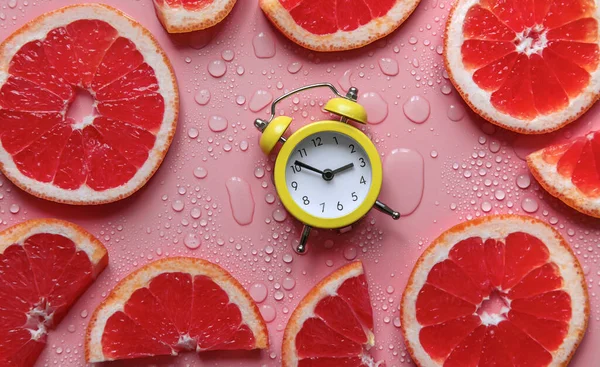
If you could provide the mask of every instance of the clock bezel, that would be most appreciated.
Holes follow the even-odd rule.
[[[301,222],[312,227],[330,229],[347,227],[360,219],[371,210],[379,195],[382,183],[382,165],[380,156],[373,142],[360,130],[348,124],[339,121],[323,120],[306,125],[299,129],[290,136],[280,150],[277,157],[274,170],[274,182],[279,198],[288,212]],[[324,132],[335,132],[343,134],[356,141],[364,150],[371,163],[372,176],[369,189],[362,203],[353,211],[340,217],[332,218],[323,218],[314,216],[306,211],[294,201],[286,183],[286,171],[287,163],[297,145],[309,136]]]

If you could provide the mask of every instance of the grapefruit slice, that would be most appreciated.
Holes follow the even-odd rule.
[[[530,154],[526,159],[533,175],[541,185],[552,195],[558,198],[571,207],[585,214],[600,218],[600,130],[561,144],[553,145]]]
[[[312,289],[299,304],[291,316],[285,329],[282,350],[283,367],[323,367],[334,366],[373,367],[378,366],[366,352],[374,345],[373,316],[368,287],[362,263],[358,261],[342,267],[325,278]]]
[[[173,138],[178,114],[178,93],[174,73],[166,56],[156,41],[147,30],[118,10],[99,4],[83,4],[66,7],[43,15],[33,20],[8,37],[0,46],[0,168],[11,181],[24,190],[36,196],[54,201],[72,204],[97,204],[111,202],[127,197],[142,187],[159,167]],[[89,94],[94,100],[94,114],[77,121],[69,117],[68,112],[78,94]]]
[[[259,4],[266,15],[275,26],[288,38],[299,45],[315,51],[340,51],[360,48],[390,34],[402,24],[416,8],[421,0],[363,0],[359,1],[351,0],[326,1],[318,0],[259,0]]]
[[[88,327],[85,346],[87,362],[97,362],[164,355],[177,355],[182,351],[240,350],[264,349],[268,347],[268,334],[265,323],[255,303],[240,283],[221,267],[201,259],[175,257],[156,261],[136,270],[118,283],[105,300],[95,311]]]
[[[156,13],[163,27],[170,33],[185,33],[205,29],[214,26],[226,18],[233,8],[237,0],[154,0]]]
[[[457,90],[474,111],[492,123],[514,131],[529,134],[538,134],[553,131],[573,121],[590,108],[600,93],[598,7],[598,0],[573,0],[562,2],[547,0],[534,1],[476,0],[458,0],[448,18],[445,39],[444,57],[447,71]]]
[[[108,263],[107,251],[99,241],[83,229],[73,224],[53,219],[40,219],[27,221],[12,227],[0,233],[0,367],[20,367],[33,366],[45,345],[48,331],[58,325],[74,302],[90,285]]]
[[[585,332],[589,316],[589,304],[585,281],[581,267],[569,246],[556,230],[542,221],[529,217],[513,215],[498,215],[485,217],[460,224],[446,231],[431,244],[418,260],[410,277],[402,298],[401,315],[402,331],[409,351],[414,361],[421,367],[556,366],[566,366],[577,348]]]

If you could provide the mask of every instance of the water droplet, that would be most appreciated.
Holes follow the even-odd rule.
[[[538,203],[536,199],[530,196],[528,196],[523,199],[521,203],[521,206],[524,211],[528,213],[533,213],[537,211],[539,207]]]
[[[249,109],[253,112],[257,112],[261,110],[271,103],[273,99],[272,94],[268,91],[259,89],[254,93],[250,99],[249,104]]]
[[[193,127],[188,130],[188,136],[193,139],[197,138],[199,134],[199,130]]]
[[[269,305],[261,305],[260,308],[261,315],[263,316],[264,321],[268,323],[274,321],[276,317],[276,312],[275,308]]]
[[[398,328],[402,327],[401,326],[401,322],[399,317],[395,317],[393,321],[393,325]]]
[[[195,207],[196,208],[192,208],[192,210],[190,212],[190,216],[195,219],[201,218],[202,212],[199,208]]]
[[[177,212],[181,212],[184,208],[184,202],[180,200],[175,200],[172,204],[172,206],[173,210]]]
[[[496,153],[501,150],[500,149],[501,146],[499,142],[495,141],[491,141],[489,145],[489,150],[494,153]]]
[[[465,110],[463,106],[461,105],[450,105],[448,109],[447,114],[448,118],[452,121],[459,121],[464,118],[465,114]]]
[[[62,354],[63,350],[63,349],[62,347],[58,347],[57,349],[56,347],[56,354]]]
[[[82,310],[80,314],[80,317],[83,318],[87,318],[88,314],[88,311],[86,310]]]
[[[210,116],[208,121],[208,125],[211,131],[216,132],[220,132],[225,130],[228,126],[228,120],[224,117],[217,115],[214,115]]]
[[[252,41],[255,55],[259,58],[270,58],[274,56],[276,52],[275,47],[275,43],[273,39],[268,33],[261,32],[255,36]]]
[[[242,140],[239,145],[241,151],[247,151],[248,147],[249,149],[249,144],[247,140]]]
[[[502,190],[496,190],[494,193],[495,198],[500,201],[505,199],[506,195],[504,191]]]
[[[394,209],[404,215],[408,215],[414,212],[419,205],[423,196],[424,182],[424,160],[421,154],[415,150],[399,148],[401,149],[394,149],[386,158],[384,162],[384,172],[394,172],[394,175],[384,175],[384,179],[380,196],[381,200]],[[409,178],[399,186],[396,177],[404,177]]]
[[[193,233],[188,233],[184,238],[184,245],[188,248],[193,250],[199,248],[201,244],[200,238],[195,234]]]
[[[333,260],[329,259],[328,258],[325,262],[326,266],[331,267],[335,264],[334,263]]]
[[[196,167],[193,172],[194,176],[197,178],[202,179],[206,177],[207,177],[208,172],[207,171],[204,167]]]
[[[531,183],[531,180],[529,174],[525,173],[517,176],[516,181],[517,186],[522,189],[525,189],[529,187]]]
[[[185,57],[184,61],[189,64],[190,63],[192,62],[192,59],[189,57]]]
[[[19,213],[20,209],[20,206],[17,204],[11,204],[9,208],[10,213],[15,214]]]
[[[303,65],[301,62],[293,62],[289,64],[287,68],[288,72],[292,74],[295,74],[301,70]]]
[[[9,8],[15,8],[17,6],[18,2],[17,0],[8,0],[8,4]]]
[[[345,248],[343,253],[344,257],[348,260],[352,260],[356,258],[357,254],[357,252],[356,248],[352,246],[349,246]]]
[[[236,73],[239,75],[243,75],[245,71],[244,67],[240,65],[236,69]]]
[[[408,41],[409,44],[413,45],[417,43],[418,41],[418,39],[416,37],[412,36],[411,36]]]
[[[432,150],[430,153],[430,156],[433,158],[437,158],[438,156],[438,152],[436,150]]]
[[[283,288],[287,290],[292,290],[295,286],[296,283],[294,279],[289,277],[287,277],[283,280],[282,284]]]
[[[324,242],[324,246],[326,249],[330,249],[333,248],[334,244],[334,241],[330,239],[329,239]]]
[[[395,290],[393,286],[389,286],[386,288],[386,292],[389,294],[393,294],[393,293]]]
[[[265,201],[270,204],[274,203],[275,199],[274,195],[270,193],[265,196]]]
[[[263,168],[261,167],[256,167],[254,171],[254,173],[255,177],[260,178],[264,177],[265,172]]]
[[[491,211],[492,207],[492,204],[489,202],[486,201],[481,204],[481,210],[486,213]]]
[[[233,177],[226,181],[226,186],[230,202],[230,205],[234,219],[239,225],[246,225],[252,222],[254,212],[255,204],[250,186],[244,179],[237,177]]]
[[[73,324],[68,325],[68,329],[67,327],[68,332],[73,333],[76,331],[76,326]]]
[[[284,297],[284,293],[281,291],[275,291],[274,294],[274,299],[278,301],[282,300]]]
[[[222,51],[221,56],[225,61],[231,61],[233,60],[235,55],[233,51],[229,49],[227,49]]]
[[[428,118],[430,114],[430,105],[428,101],[424,98],[420,96],[416,95],[410,98],[403,106],[404,113],[408,119],[415,123],[420,124],[425,122]]]
[[[379,65],[381,70],[383,74],[390,76],[394,76],[398,74],[399,72],[399,67],[398,63],[395,59],[391,58],[382,58],[380,59],[379,60]]]
[[[253,299],[255,301],[259,303],[264,301],[268,295],[268,291],[266,286],[262,283],[255,283],[250,287],[249,292],[249,293]]]
[[[285,263],[291,263],[293,260],[293,256],[290,254],[284,254],[282,258]]]
[[[194,98],[196,102],[200,105],[206,105],[210,101],[211,95],[210,91],[206,89],[202,89],[195,94]]]
[[[340,86],[344,91],[348,91],[352,86],[351,81],[350,79],[352,74],[352,70],[348,69],[343,74],[338,81],[338,83]]]
[[[242,105],[246,102],[246,98],[242,95],[238,95],[236,98],[236,102],[238,105]]]
[[[207,68],[209,74],[216,78],[220,78],[221,77],[225,74],[227,70],[227,66],[223,60],[214,60],[210,62],[209,61]]]
[[[376,124],[380,123],[384,121],[388,115],[388,105],[381,95],[376,92],[366,92],[361,95],[358,102],[366,109],[367,114],[368,118],[368,122],[372,124]]]
[[[276,209],[273,213],[272,215],[274,220],[278,222],[283,222],[286,218],[287,216],[287,212],[285,210],[281,209]]]
[[[445,95],[448,95],[452,92],[452,88],[448,85],[443,85],[441,88],[441,93]]]

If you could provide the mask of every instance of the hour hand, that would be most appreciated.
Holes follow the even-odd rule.
[[[300,161],[297,160],[293,163],[296,165],[306,169],[320,174],[323,175],[323,171],[320,170],[304,163]]]
[[[332,171],[332,172],[334,175],[340,173],[349,169],[353,167],[354,165],[354,163],[350,163],[348,164],[343,166]]]

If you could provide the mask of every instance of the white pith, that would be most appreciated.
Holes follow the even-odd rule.
[[[259,339],[266,336],[262,326],[260,314],[254,313],[255,309],[250,298],[241,293],[241,286],[232,282],[233,278],[222,269],[213,264],[198,259],[184,258],[174,258],[164,261],[159,261],[148,265],[136,271],[132,277],[126,278],[114,288],[104,302],[98,308],[88,328],[88,334],[86,342],[86,356],[88,363],[107,361],[112,359],[105,357],[102,348],[102,337],[107,320],[116,312],[123,311],[124,305],[135,291],[140,288],[147,287],[152,279],[163,273],[178,272],[188,273],[193,277],[197,275],[204,275],[209,277],[226,292],[231,303],[237,305],[242,315],[242,321],[250,328],[256,339],[257,348],[263,348],[267,341]],[[178,344],[186,349],[195,347],[198,352],[202,351],[189,335],[182,335]],[[177,351],[173,350],[172,355],[178,355]]]
[[[557,170],[557,165],[548,163],[544,160],[543,155],[544,151],[543,149],[528,155],[528,162],[531,169],[538,172],[539,180],[541,185],[546,188],[552,195],[556,196],[570,206],[589,215],[600,217],[600,197],[590,197],[585,195],[572,183],[571,178],[562,176]]]
[[[305,321],[312,317],[316,317],[314,311],[318,303],[323,299],[329,296],[337,295],[337,291],[345,280],[364,274],[364,270],[360,261],[353,264],[351,269],[329,281],[320,288],[318,293],[310,292],[301,302],[302,308],[297,308],[291,317],[286,328],[283,349],[283,367],[297,367],[299,362],[296,350],[296,335],[301,329]],[[368,340],[365,346],[365,350],[361,356],[363,363],[370,367],[378,367],[383,362],[375,362],[371,356],[367,354],[367,350],[371,348],[375,342],[375,338],[372,330],[369,330],[363,326],[365,332]],[[335,272],[330,276],[336,276]]]
[[[357,48],[374,41],[389,33],[398,27],[417,6],[420,0],[400,0],[390,9],[386,15],[372,20],[370,22],[351,31],[344,31],[340,30],[331,34],[317,35],[310,32],[298,25],[288,11],[281,5],[280,0],[260,0],[260,7],[269,15],[279,28],[284,29],[294,41],[302,46],[319,51],[333,51]]]
[[[144,58],[144,62],[148,63],[154,70],[159,86],[157,93],[162,95],[164,99],[165,110],[161,126],[156,135],[156,141],[145,163],[138,170],[131,180],[120,186],[102,191],[95,191],[85,184],[74,190],[61,189],[51,183],[44,183],[25,176],[20,172],[9,153],[0,145],[0,162],[8,176],[20,186],[37,195],[56,201],[77,204],[101,203],[114,201],[127,196],[139,189],[150,177],[162,160],[170,143],[171,134],[177,123],[176,118],[178,111],[178,97],[177,86],[169,66],[165,64],[163,52],[145,29],[131,19],[108,7],[95,4],[87,4],[78,6],[68,7],[39,18],[36,22],[26,26],[28,28],[11,39],[0,48],[0,86],[4,84],[9,76],[8,71],[11,59],[26,43],[36,40],[43,40],[50,30],[67,25],[74,21],[82,19],[98,19],[108,23],[117,30],[118,34],[133,41]],[[83,121],[80,127],[89,124],[88,120]]]
[[[194,30],[199,30],[207,28],[222,20],[227,14],[223,14],[236,0],[215,0],[210,4],[198,10],[186,10],[183,6],[171,7],[165,1],[161,6],[154,0],[153,2],[161,22],[168,32],[173,33],[184,31],[188,32]]]
[[[516,216],[502,216],[500,217],[489,217],[487,221],[473,225],[466,225],[462,231],[449,231],[442,234],[426,251],[426,255],[414,271],[410,278],[402,300],[403,307],[401,317],[403,327],[406,337],[406,342],[412,349],[413,359],[422,367],[439,367],[443,365],[433,360],[423,348],[419,340],[419,334],[422,328],[416,318],[416,301],[419,293],[426,281],[428,275],[434,265],[448,258],[449,251],[457,243],[465,239],[473,237],[481,237],[484,241],[489,238],[502,240],[509,234],[515,232],[525,232],[540,239],[548,248],[550,255],[550,261],[555,263],[560,270],[563,281],[563,290],[571,296],[572,314],[567,335],[561,345],[556,351],[552,352],[553,360],[548,367],[556,367],[563,366],[579,343],[580,337],[585,331],[587,323],[587,312],[588,302],[586,290],[582,287],[585,283],[581,268],[575,256],[561,245],[561,238],[559,234],[543,222],[531,218]],[[499,323],[499,319],[490,318],[485,320],[491,325]]]
[[[464,42],[463,25],[468,10],[475,5],[479,4],[481,0],[459,0],[456,4],[447,28],[446,43],[444,51],[446,56],[447,64],[453,80],[462,93],[463,97],[486,118],[505,127],[516,130],[526,129],[530,133],[541,133],[556,129],[579,115],[595,102],[600,91],[600,68],[592,72],[589,85],[576,97],[570,100],[567,108],[547,115],[540,115],[532,120],[522,120],[500,112],[491,104],[490,99],[492,92],[482,90],[473,80],[473,75],[476,70],[467,70],[462,61],[461,47]],[[540,47],[532,48],[528,46],[527,42],[521,42],[522,49],[518,51],[528,55],[541,51],[546,44],[545,33],[542,32],[543,41]],[[600,11],[598,7],[600,0],[594,0],[596,7],[595,18],[600,20]],[[598,41],[600,46],[600,27]],[[520,37],[524,39],[524,35],[519,33]]]

